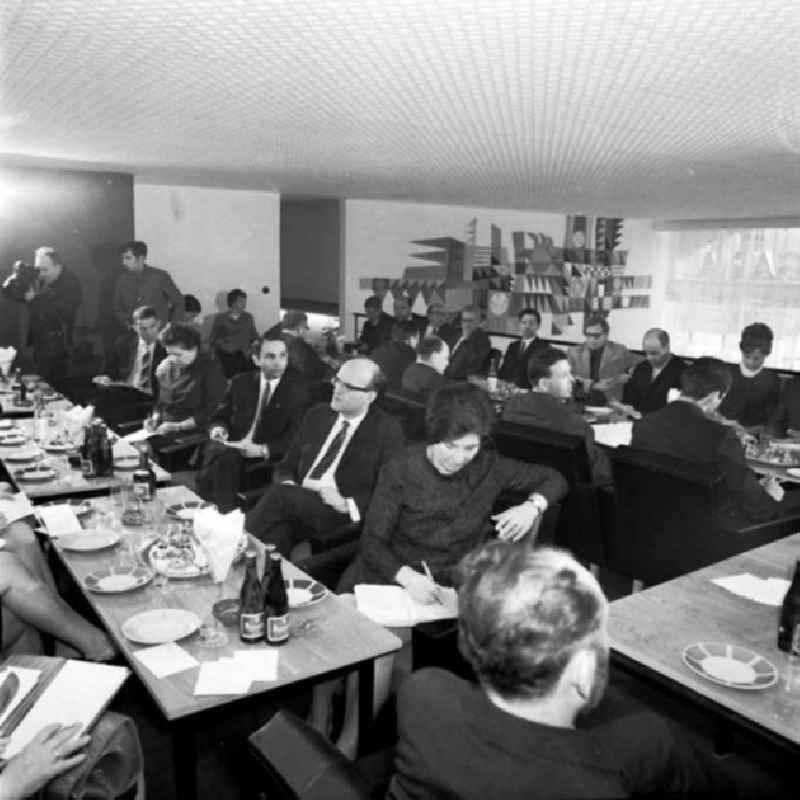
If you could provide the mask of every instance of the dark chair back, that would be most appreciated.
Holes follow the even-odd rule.
[[[559,471],[566,479],[570,487],[569,493],[562,503],[554,533],[554,543],[571,551],[581,560],[600,565],[605,562],[603,529],[598,486],[592,483],[590,465],[584,437],[544,428],[508,422],[500,420],[495,426],[493,436],[495,447],[503,456],[551,467]],[[539,537],[543,542],[547,537]]]
[[[394,391],[386,390],[379,395],[376,402],[380,408],[398,419],[406,439],[409,443],[425,440],[425,403],[412,397],[408,394],[398,390]]]

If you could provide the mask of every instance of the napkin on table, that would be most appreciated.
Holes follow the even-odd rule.
[[[205,552],[209,562],[212,578],[222,579],[226,577],[236,553],[244,531],[244,516],[241,510],[237,509],[227,514],[220,514],[216,508],[205,508],[197,511],[193,519],[193,527],[195,536]]]
[[[156,678],[161,679],[197,666],[199,662],[177,643],[171,642],[141,649],[133,653],[135,658],[143,664]]]
[[[194,695],[246,694],[249,690],[252,679],[248,671],[239,669],[236,661],[229,657],[224,657],[215,661],[201,662],[194,690]]]
[[[37,510],[41,518],[44,523],[48,533],[52,537],[56,537],[64,535],[79,534],[83,530],[72,506],[68,504],[59,504],[48,506],[40,506]]]
[[[777,607],[781,605],[791,582],[787,580],[775,577],[764,579],[749,573],[712,579],[712,582],[732,593],[763,604]]]

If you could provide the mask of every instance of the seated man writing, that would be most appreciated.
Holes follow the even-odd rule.
[[[407,680],[398,694],[398,742],[395,754],[395,771],[387,796],[391,800],[455,797],[465,800],[579,800],[628,797],[632,795],[735,798],[781,796],[769,778],[738,762],[723,767],[719,761],[694,747],[665,720],[650,712],[612,714],[606,703],[597,710],[606,718],[583,716],[601,703],[608,682],[607,602],[595,578],[565,551],[498,541],[485,544],[464,559],[459,594],[459,648],[478,676],[476,685],[439,669],[421,669]]]
[[[246,517],[246,530],[265,542],[272,542],[288,558],[293,546],[311,535],[322,537],[350,521],[359,522],[365,515],[380,469],[403,445],[403,436],[398,422],[373,404],[383,379],[376,364],[368,358],[356,358],[342,364],[335,376],[331,404],[318,404],[308,411],[284,458],[276,468],[272,486]]]
[[[266,334],[262,340],[258,361],[259,371],[241,372],[231,380],[222,402],[212,415],[209,434],[210,440],[205,447],[202,468],[197,477],[197,491],[203,498],[218,505],[224,513],[236,507],[236,494],[240,489],[243,469],[247,461],[258,460],[275,461],[283,457],[311,401],[310,387],[300,374],[287,368],[288,360],[286,344],[281,338],[270,338]]]

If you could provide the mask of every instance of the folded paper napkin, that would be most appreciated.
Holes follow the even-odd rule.
[[[224,580],[229,570],[244,532],[244,516],[239,508],[228,514],[220,514],[216,508],[205,508],[197,511],[193,519],[193,525],[195,536],[207,555],[212,576],[215,580]]]
[[[16,355],[16,349],[12,346],[7,347],[0,347],[0,368],[4,375],[8,376],[11,366]]]
[[[90,424],[94,410],[94,406],[90,405],[86,407],[75,405],[63,413],[62,418],[62,423],[73,440],[81,431],[86,426]]]
[[[38,512],[50,536],[55,537],[74,534],[82,532],[82,528],[73,508],[69,503],[47,506],[39,506]]]
[[[732,593],[763,604],[777,607],[781,605],[791,582],[787,580],[775,577],[764,579],[749,573],[712,579],[712,582]]]

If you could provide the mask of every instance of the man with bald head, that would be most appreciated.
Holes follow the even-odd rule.
[[[631,406],[642,415],[658,410],[666,406],[669,389],[681,389],[681,376],[686,365],[684,361],[670,352],[670,340],[667,332],[659,328],[652,328],[644,334],[642,346],[646,359],[639,363],[633,371],[630,379],[625,385],[623,392],[623,402]]]
[[[320,541],[347,522],[359,522],[365,515],[380,469],[403,445],[403,435],[398,421],[373,405],[384,379],[376,363],[367,358],[354,358],[342,364],[333,380],[333,393],[330,404],[318,404],[307,412],[294,439],[280,464],[276,467],[272,485],[258,503],[247,515],[246,530],[265,542],[272,542],[287,558],[294,545],[309,538]]]

